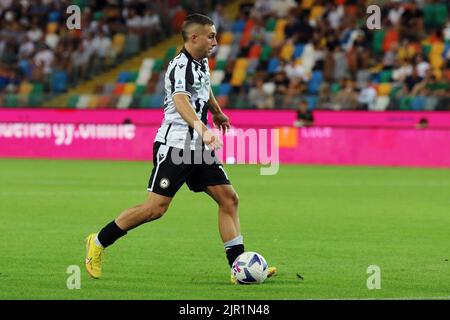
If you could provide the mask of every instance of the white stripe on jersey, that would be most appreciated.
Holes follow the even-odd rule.
[[[173,96],[177,94],[184,94],[188,95],[191,103],[198,117],[206,124],[207,122],[207,105],[210,95],[210,72],[207,57],[200,61],[196,60],[183,48],[179,54],[169,63],[165,76],[164,118],[161,126],[158,131],[155,140],[169,146],[184,149],[188,147],[192,150],[201,145],[201,139],[198,135],[186,122],[176,110],[173,100]]]

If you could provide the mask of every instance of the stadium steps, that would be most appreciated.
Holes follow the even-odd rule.
[[[177,46],[177,51],[181,49],[180,40],[180,35],[176,34],[164,40],[156,46],[145,51],[104,73],[84,82],[76,87],[70,89],[65,93],[57,96],[44,103],[46,107],[55,108],[67,107],[71,97],[89,94],[92,94],[97,86],[109,83],[116,83],[119,75],[123,71],[138,70],[141,66],[143,59],[148,58],[164,58],[167,51],[170,47]],[[238,16],[241,3],[247,2],[244,0],[238,0],[227,4],[224,8],[224,13],[230,20]]]

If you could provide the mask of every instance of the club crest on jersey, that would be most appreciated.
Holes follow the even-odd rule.
[[[169,187],[170,183],[169,179],[165,178],[162,178],[160,182],[160,187],[163,189],[165,189]]]

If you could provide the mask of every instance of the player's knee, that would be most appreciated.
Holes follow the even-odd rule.
[[[222,208],[226,210],[226,212],[236,212],[237,209],[239,204],[239,198],[236,192],[235,192],[232,194],[223,201],[220,205]]]
[[[165,214],[168,208],[168,205],[162,204],[157,204],[159,205],[154,205],[150,207],[147,207],[145,213],[145,219],[147,222],[159,219]]]

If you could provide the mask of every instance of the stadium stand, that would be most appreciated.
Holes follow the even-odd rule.
[[[372,1],[348,0],[323,1],[319,0],[279,0],[236,1],[224,6],[217,1],[207,2],[209,6],[202,1],[156,1],[149,5],[144,1],[124,1],[123,8],[111,2],[78,0],[82,11],[83,27],[81,31],[70,31],[64,28],[65,9],[70,1],[29,1],[28,7],[11,1],[2,7],[0,42],[1,65],[0,76],[1,104],[8,107],[23,106],[52,106],[75,108],[162,108],[164,70],[167,63],[180,49],[179,31],[184,17],[191,12],[201,12],[212,17],[219,32],[218,39],[219,47],[210,59],[212,89],[224,108],[295,109],[303,101],[307,101],[309,109],[360,110],[450,110],[450,4],[445,1],[380,1],[382,27],[379,31],[366,28],[366,8]],[[115,70],[106,78],[101,77],[109,70]],[[50,100],[54,96],[64,99]]]

